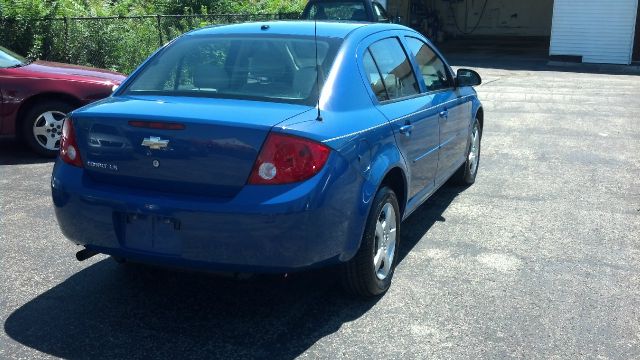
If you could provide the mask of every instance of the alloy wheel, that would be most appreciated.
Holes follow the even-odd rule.
[[[392,268],[396,245],[397,229],[397,223],[395,211],[391,203],[385,203],[381,210],[376,223],[375,236],[375,247],[376,251],[373,260],[374,270],[378,279],[383,280],[388,276]]]
[[[33,134],[39,145],[48,150],[58,150],[60,143],[60,137],[62,133],[62,127],[66,114],[59,111],[47,111],[37,117],[36,121],[34,122],[32,130]]]
[[[475,122],[471,134],[470,145],[470,149],[468,157],[469,173],[473,175],[476,171],[478,166],[479,161],[479,154],[480,138],[479,127],[477,122]]]

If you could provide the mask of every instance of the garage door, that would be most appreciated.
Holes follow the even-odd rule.
[[[555,0],[554,7],[550,49],[550,55],[582,56],[582,62],[597,63],[630,64],[634,37],[638,0]]]

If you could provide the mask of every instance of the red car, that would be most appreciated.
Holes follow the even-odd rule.
[[[81,106],[109,96],[115,86],[119,85],[126,77],[122,74],[100,69],[58,63],[39,61],[32,62],[0,46],[0,135],[16,135],[23,140],[37,153],[44,156],[55,157],[58,152],[63,120],[67,113]]]

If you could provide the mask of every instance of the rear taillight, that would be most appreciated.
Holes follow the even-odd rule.
[[[83,166],[79,150],[77,145],[77,141],[74,129],[72,120],[70,118],[66,118],[63,125],[62,133],[60,141],[60,158],[66,163],[74,166],[81,167]]]
[[[255,163],[248,182],[250,184],[282,184],[302,181],[310,178],[319,172],[325,164],[328,158],[330,151],[328,147],[320,143],[310,140],[294,136],[270,133],[261,150]]]

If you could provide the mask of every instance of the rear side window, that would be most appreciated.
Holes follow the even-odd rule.
[[[366,50],[363,60],[363,65],[369,81],[371,87],[376,97],[379,101],[383,101],[388,100],[387,92],[381,78],[380,73],[373,59],[369,50]]]
[[[419,39],[411,37],[406,37],[406,39],[409,49],[415,57],[425,83],[427,91],[434,91],[449,88],[451,84],[446,65],[428,45]]]
[[[370,46],[364,58],[366,71],[372,88],[378,100],[392,100],[414,95],[419,93],[419,86],[411,65],[398,39],[394,37],[381,40],[376,42]],[[378,76],[381,80],[377,80],[372,71],[370,63],[373,63],[377,70],[379,71]],[[380,93],[379,81],[386,91],[386,97],[383,99]],[[371,56],[371,61],[367,61],[367,54]]]

